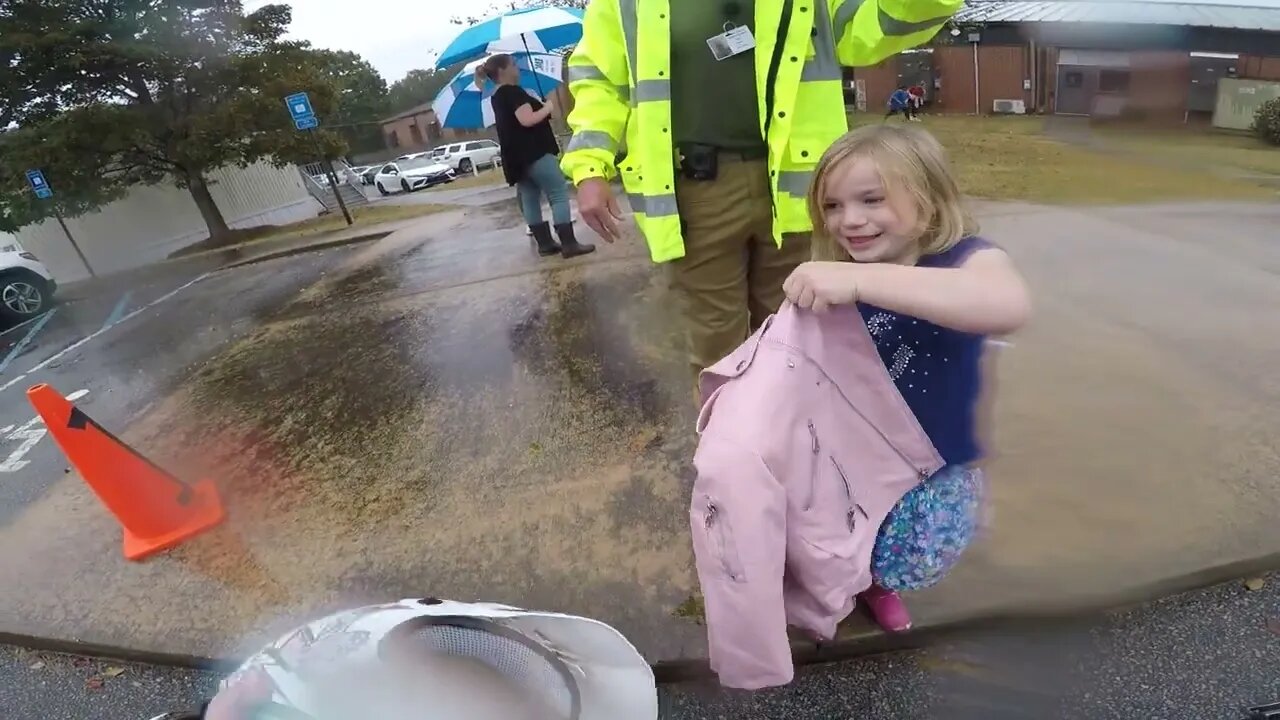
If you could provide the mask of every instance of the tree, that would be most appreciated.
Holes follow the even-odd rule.
[[[354,53],[345,51],[317,50],[316,54],[324,73],[334,84],[338,94],[336,111],[332,118],[325,118],[325,126],[341,134],[353,152],[369,152],[381,149],[383,144],[380,122],[388,113],[391,107],[386,82],[370,63]]]
[[[1270,144],[1280,146],[1280,97],[1266,101],[1256,111],[1252,127],[1255,133],[1264,141]]]
[[[230,232],[210,193],[207,173],[229,165],[246,166],[265,158],[279,164],[344,151],[341,138],[330,132],[300,133],[294,130],[282,99],[291,92],[306,91],[321,118],[335,109],[339,91],[325,73],[324,63],[306,44],[282,40],[292,15],[286,5],[268,5],[246,16],[239,0],[7,0],[0,4],[0,60],[9,60],[0,88],[14,93],[0,107],[0,125],[16,123],[18,129],[0,134],[0,214],[10,226],[27,224],[50,214],[55,207],[70,215],[83,213],[122,195],[130,186],[170,181],[189,191],[214,239]],[[26,188],[24,169],[42,167],[56,194],[53,202],[36,200]]]
[[[443,69],[412,69],[405,77],[391,85],[389,92],[389,112],[400,113],[433,100],[437,95],[459,71],[460,66]]]

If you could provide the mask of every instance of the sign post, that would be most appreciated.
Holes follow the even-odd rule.
[[[41,169],[28,169],[25,174],[30,186],[38,199],[47,200],[53,198],[53,192]],[[96,274],[79,247],[55,204],[53,213],[72,247],[91,277],[96,277]]]
[[[331,189],[348,225],[353,225],[354,221],[339,191],[338,182],[332,163],[322,152],[320,145],[313,132],[320,124],[315,114],[307,93],[300,92],[285,97],[285,103],[288,108],[297,130],[310,133],[318,154],[321,158]]]

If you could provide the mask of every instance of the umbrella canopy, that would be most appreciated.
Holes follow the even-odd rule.
[[[437,60],[436,68],[444,68],[460,62],[472,61],[498,52],[524,52],[545,53],[574,45],[581,39],[583,11],[575,8],[535,7],[511,11],[483,21],[466,29],[448,45]]]
[[[497,87],[493,82],[486,82],[484,88],[477,87],[474,76],[476,68],[483,62],[483,58],[466,65],[435,98],[432,105],[441,127],[465,129],[474,129],[492,126],[495,122],[491,98]],[[553,89],[561,83],[562,60],[560,56],[537,53],[512,53],[520,72],[520,86],[532,93],[545,92]]]

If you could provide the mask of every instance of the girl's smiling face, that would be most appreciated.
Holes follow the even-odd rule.
[[[920,254],[917,240],[919,213],[906,192],[889,193],[875,163],[870,158],[854,156],[833,169],[824,185],[822,201],[826,232],[842,247],[855,262],[876,263],[914,264]]]

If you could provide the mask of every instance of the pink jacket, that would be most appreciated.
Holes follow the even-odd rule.
[[[711,666],[724,686],[751,689],[787,684],[794,676],[786,625],[798,627],[814,637],[829,639],[854,606],[853,596],[871,586],[870,557],[879,526],[895,503],[910,489],[944,464],[891,380],[855,306],[845,306],[818,315],[786,305],[735,352],[701,374],[700,388],[703,405],[697,427],[701,436],[695,457],[696,477],[689,514],[697,569],[704,598]]]

